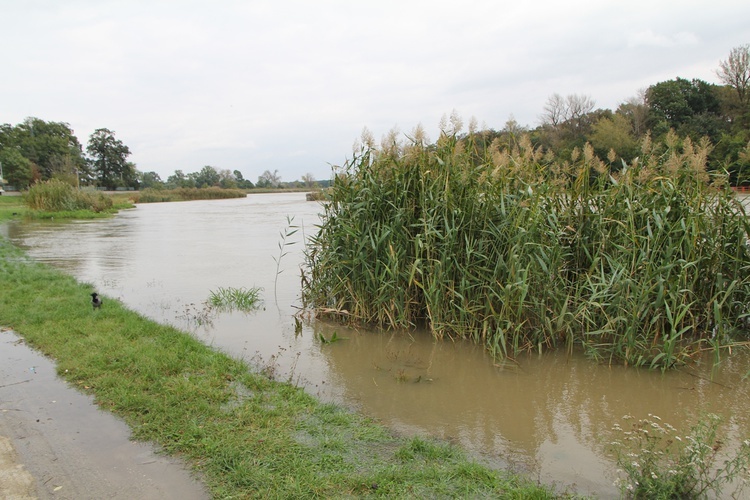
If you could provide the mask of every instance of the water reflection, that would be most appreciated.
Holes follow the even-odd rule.
[[[730,428],[729,442],[750,435],[750,382],[744,377],[750,369],[750,359],[745,353],[725,360],[714,374],[707,366],[666,373],[602,366],[575,355],[552,353],[523,356],[513,362],[497,364],[480,348],[464,342],[436,341],[424,332],[384,332],[354,331],[320,321],[307,321],[300,335],[295,334],[292,316],[297,311],[303,236],[314,233],[319,205],[305,201],[303,194],[255,195],[239,200],[141,205],[110,220],[79,222],[11,222],[1,230],[36,259],[58,266],[101,292],[156,320],[190,330],[207,343],[255,363],[282,379],[292,379],[323,399],[347,404],[403,433],[437,436],[460,444],[493,465],[510,465],[530,472],[544,482],[576,486],[579,492],[615,497],[613,464],[606,445],[615,438],[610,430],[626,413],[640,419],[651,413],[686,431],[704,411],[723,414]],[[211,290],[231,286],[262,286],[265,307],[253,314],[228,313],[215,317],[210,325],[196,321]],[[287,216],[301,227],[277,271],[280,236],[287,226]],[[329,339],[335,334],[343,340],[323,344],[319,336]]]

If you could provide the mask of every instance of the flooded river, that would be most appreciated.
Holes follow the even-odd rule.
[[[423,332],[389,332],[357,331],[307,318],[296,332],[294,314],[298,312],[303,240],[315,233],[319,206],[300,193],[252,195],[244,199],[139,205],[108,220],[64,222],[9,222],[0,231],[36,259],[66,271],[105,296],[120,299],[131,308],[154,319],[190,331],[209,344],[254,364],[279,380],[291,380],[322,399],[350,406],[402,433],[439,437],[460,445],[482,461],[494,466],[511,466],[545,483],[603,497],[616,497],[615,464],[608,443],[620,437],[611,429],[627,414],[639,419],[653,413],[685,433],[705,411],[717,413],[725,420],[728,444],[750,436],[750,357],[743,353],[723,359],[717,368],[705,365],[665,373],[596,364],[582,357],[561,352],[525,355],[499,364],[478,347],[464,342],[436,341]],[[220,287],[252,287],[262,287],[263,307],[254,313],[208,314],[203,303]],[[299,229],[283,243],[290,222]],[[343,340],[329,343],[320,341],[335,336]]]

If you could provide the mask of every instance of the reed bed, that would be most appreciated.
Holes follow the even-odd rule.
[[[595,359],[663,369],[684,363],[706,348],[720,348],[749,340],[745,326],[750,296],[748,232],[750,227],[742,206],[727,185],[727,175],[705,171],[709,143],[696,144],[670,134],[662,145],[643,140],[640,157],[630,164],[615,164],[613,154],[606,162],[596,157],[590,146],[574,151],[569,161],[561,163],[522,137],[511,147],[502,147],[497,140],[485,145],[481,132],[459,135],[460,127],[444,130],[436,144],[427,143],[419,128],[405,144],[390,137],[378,148],[370,140],[341,168],[324,204],[320,230],[306,248],[303,298],[319,315],[389,328],[428,327],[436,337],[468,338],[485,345],[496,356],[512,356],[525,349],[581,348]]]
[[[247,192],[237,189],[226,189],[213,186],[205,188],[190,188],[160,189],[146,188],[135,195],[135,203],[153,203],[162,202],[187,201],[238,198],[243,198],[247,196]]]
[[[78,189],[62,181],[55,179],[34,184],[23,196],[23,200],[30,209],[45,212],[72,212],[84,210],[88,210],[98,213],[110,210],[113,206],[113,200],[102,193],[89,189]]]

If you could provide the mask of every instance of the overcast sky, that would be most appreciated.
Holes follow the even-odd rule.
[[[176,170],[196,172],[206,165],[240,171],[253,182],[265,170],[277,170],[285,182],[311,172],[318,180],[330,178],[332,164],[341,164],[352,154],[352,146],[366,126],[378,140],[394,127],[406,134],[421,123],[435,141],[441,117],[456,111],[467,124],[472,116],[482,125],[500,130],[511,116],[522,125],[536,127],[545,102],[553,93],[589,95],[599,107],[613,109],[649,85],[678,77],[718,83],[715,70],[733,47],[750,43],[750,3],[746,1],[635,0],[455,1],[425,0],[210,1],[0,0],[0,122],[15,125],[30,117],[68,123],[84,146],[95,128],[108,128],[133,151],[130,158],[140,171],[156,171],[164,180]]]

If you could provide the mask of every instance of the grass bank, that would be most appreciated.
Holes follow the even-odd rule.
[[[80,190],[58,181],[49,181],[35,185],[29,190],[18,195],[7,195],[0,197],[0,221],[16,218],[47,219],[89,219],[109,217],[121,210],[134,207],[132,197],[121,195],[110,195],[86,189]]]
[[[24,203],[21,196],[11,195],[0,196],[0,221],[2,221],[22,217],[28,212],[28,209]]]
[[[269,380],[239,361],[212,349],[185,333],[149,320],[129,310],[116,300],[105,297],[103,308],[94,311],[89,302],[91,287],[47,266],[34,262],[6,240],[0,240],[0,323],[17,331],[28,343],[56,361],[58,374],[79,390],[92,394],[99,406],[123,418],[133,430],[134,439],[154,442],[167,453],[184,458],[201,476],[215,498],[340,498],[344,497],[431,498],[554,498],[554,493],[526,479],[474,463],[453,446],[423,439],[396,437],[375,422],[330,404],[323,404],[294,386]]]
[[[191,188],[159,189],[147,188],[132,195],[136,203],[149,203],[162,202],[185,201],[240,198],[246,197],[246,192],[238,189],[224,189],[216,187],[207,187],[205,188]]]

